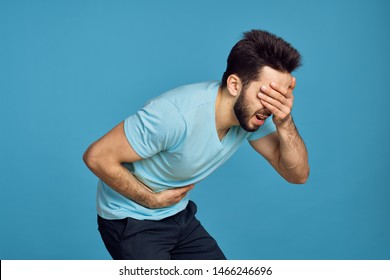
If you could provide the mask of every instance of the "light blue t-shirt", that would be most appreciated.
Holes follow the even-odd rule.
[[[139,180],[157,192],[170,188],[179,187],[198,183],[220,166],[237,150],[244,140],[256,140],[276,130],[271,117],[255,132],[251,133],[246,131],[239,126],[232,127],[221,141],[217,133],[215,119],[215,110],[216,98],[220,82],[212,81],[182,86],[167,92],[149,101],[141,110],[125,119],[124,126],[124,131],[127,138],[132,147],[143,159],[139,161],[125,165]],[[119,219],[130,217],[141,220],[159,220],[174,215],[185,208],[189,200],[189,194],[178,203],[169,207],[157,209],[150,209],[142,206],[118,193],[99,179],[97,198],[97,209],[100,216],[107,219]]]

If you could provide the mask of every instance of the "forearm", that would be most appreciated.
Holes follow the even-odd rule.
[[[139,181],[134,175],[121,164],[113,163],[102,162],[94,163],[90,163],[86,162],[87,165],[94,174],[102,180],[109,186],[116,191],[126,197],[148,208],[156,208],[156,200],[155,193],[150,189]]]
[[[124,162],[135,162],[143,159],[133,150],[124,133],[123,122],[122,122],[101,138],[88,147],[86,151],[83,155],[83,160],[91,171],[113,189],[124,196],[148,208],[159,208],[168,207],[181,201],[194,186],[193,184],[181,187],[172,188],[159,192],[154,192],[147,186],[143,184],[127,169],[121,164]]]
[[[284,122],[282,126],[277,127],[277,131],[279,138],[279,148],[280,154],[278,164],[280,172],[289,182],[296,183],[305,183],[308,177],[309,173],[308,155],[306,147],[295,125],[291,116]]]

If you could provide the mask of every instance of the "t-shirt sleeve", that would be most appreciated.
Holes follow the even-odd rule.
[[[183,117],[176,106],[164,98],[150,100],[142,109],[141,109],[136,113],[126,118],[124,122],[124,131],[127,139],[132,147],[139,156],[143,158],[147,158],[155,154],[168,149],[178,144],[185,132],[185,122]]]
[[[277,130],[276,129],[274,122],[272,120],[272,116],[266,119],[264,123],[259,129],[252,133],[250,133],[247,139],[250,141],[253,141],[261,138]]]

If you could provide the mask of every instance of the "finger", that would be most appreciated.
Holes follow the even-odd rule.
[[[178,192],[178,189],[168,189],[170,190],[166,190],[159,193],[158,194],[160,198],[160,200],[163,206],[160,207],[164,207],[172,205],[177,203],[183,199],[187,194],[188,193],[187,191],[183,192],[182,191]]]
[[[271,88],[284,96],[285,95],[288,93],[288,89],[283,88],[282,86],[274,82],[271,82],[270,85]]]
[[[188,191],[184,192],[182,192],[176,195],[175,198],[178,202],[179,201],[185,197],[188,193]]]
[[[280,110],[279,110],[274,106],[266,101],[261,99],[260,101],[264,107],[266,107],[271,113],[271,114],[275,115],[280,113]]]
[[[194,184],[190,184],[190,185],[178,188],[186,191],[188,191],[194,188],[196,186]]]
[[[171,190],[174,191],[179,195],[184,194],[182,193],[187,193],[189,191],[194,188],[195,185],[193,184],[186,186],[173,189]]]
[[[280,105],[282,106],[278,107],[271,103],[261,99],[260,101],[274,116],[279,117],[284,117],[281,115],[289,114],[291,111],[288,106]]]
[[[179,196],[178,197],[179,201],[183,199],[187,194],[187,192],[184,193]]]
[[[272,99],[279,102],[280,103],[284,103],[286,98],[285,97],[284,95],[277,91],[269,87],[263,85],[260,89],[261,90],[258,94],[258,97],[261,99],[265,100],[270,103],[274,103],[270,100]]]
[[[274,107],[281,108],[286,99],[281,94],[277,94],[275,98],[275,94],[269,93],[273,91],[267,88],[266,90],[263,86],[262,88],[262,92],[259,93],[258,96],[259,97],[261,101],[265,101],[270,104],[274,106]],[[267,94],[263,93],[265,91],[267,91]],[[263,90],[264,88],[264,91]],[[278,98],[280,99],[277,99]]]

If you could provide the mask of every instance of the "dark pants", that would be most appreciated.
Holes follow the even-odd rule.
[[[113,259],[143,260],[150,259],[176,259],[189,260],[193,259],[204,260],[217,259],[215,260],[226,259],[223,253],[215,241],[203,227],[195,217],[197,209],[195,203],[190,201],[187,208],[173,216],[158,221],[144,220],[139,220],[131,218],[127,218],[118,220],[110,220],[104,219],[98,216],[99,231],[106,247]]]

